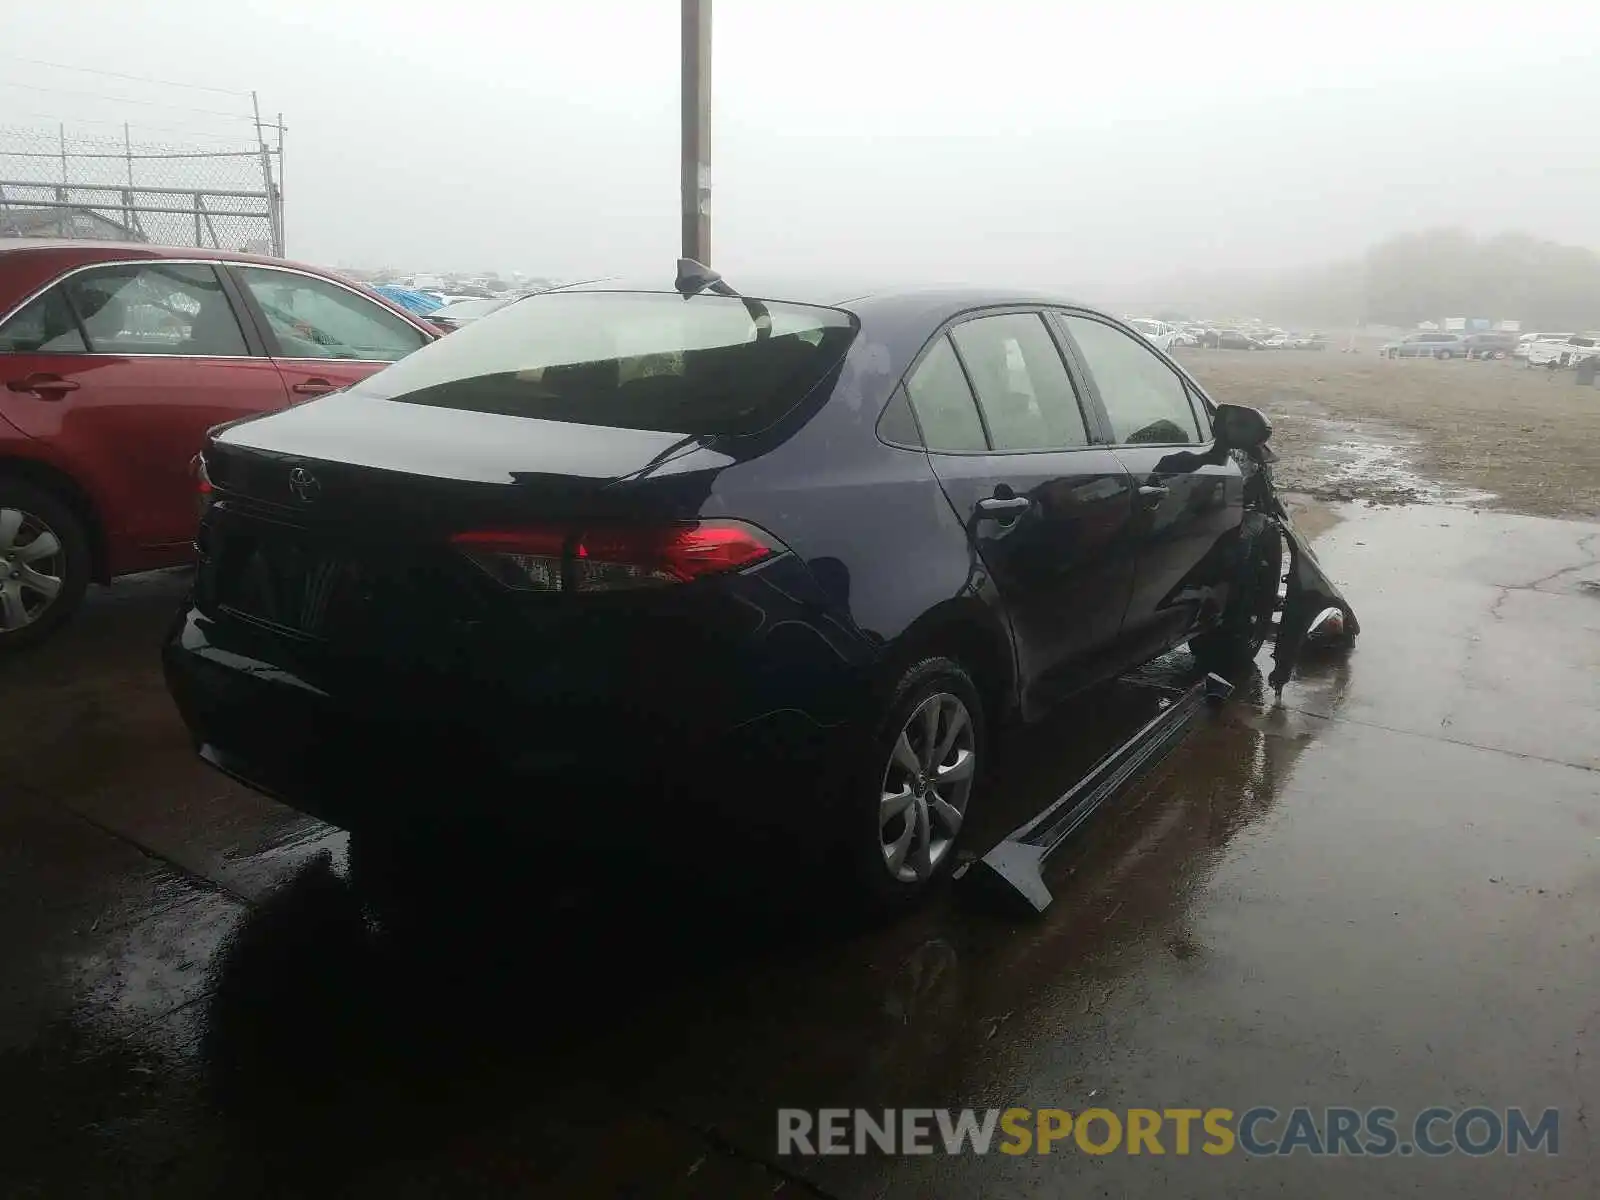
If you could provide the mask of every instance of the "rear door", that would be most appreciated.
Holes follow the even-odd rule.
[[[0,412],[25,435],[52,442],[101,506],[115,544],[132,543],[137,552],[114,570],[153,566],[186,552],[195,521],[192,464],[210,426],[286,405],[287,395],[276,368],[245,335],[230,295],[212,263],[148,259],[135,262],[99,265],[72,273],[27,304],[0,327]]]
[[[433,340],[418,326],[355,288],[292,268],[236,263],[230,268],[258,317],[286,386],[296,402],[354,384]]]
[[[1243,516],[1243,476],[1229,455],[1215,452],[1207,415],[1198,395],[1175,368],[1136,337],[1095,314],[1064,311],[1058,316],[1084,367],[1088,385],[1106,415],[1115,456],[1129,470],[1136,493],[1133,532],[1139,546],[1136,576],[1122,631],[1135,659],[1176,644],[1225,598],[1224,560]]]
[[[1054,333],[1037,309],[984,313],[957,323],[928,346],[905,384],[937,477],[972,540],[976,568],[987,568],[1001,594],[1013,631],[1025,703],[1042,704],[1096,676],[1091,662],[1110,648],[1118,633],[1133,579],[1132,486],[1125,468],[1107,448],[1093,443],[1095,426],[1067,370]]]

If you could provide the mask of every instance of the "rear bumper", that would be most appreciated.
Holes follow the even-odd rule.
[[[730,806],[758,820],[770,794],[775,807],[784,801],[770,785],[775,778],[803,785],[809,766],[826,760],[839,726],[825,723],[802,707],[778,705],[743,714],[718,713],[699,723],[692,712],[667,714],[626,694],[612,698],[520,696],[499,685],[465,679],[402,677],[367,668],[312,673],[189,608],[178,616],[163,648],[167,683],[201,758],[214,768],[299,810],[347,828],[440,819],[482,820],[604,830],[625,816],[630,827],[649,814],[664,814],[662,796],[696,803],[674,809],[670,820],[724,816]]]

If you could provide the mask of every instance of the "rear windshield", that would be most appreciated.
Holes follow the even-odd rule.
[[[511,304],[418,351],[357,386],[356,393],[407,403],[558,421],[691,434],[747,434],[767,428],[800,402],[841,359],[856,331],[852,316],[839,310],[776,302],[755,302],[704,294],[685,299],[676,293],[576,292],[539,294]]]

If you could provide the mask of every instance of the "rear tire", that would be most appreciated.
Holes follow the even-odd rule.
[[[970,675],[960,664],[946,657],[927,657],[912,664],[900,675],[854,754],[840,790],[842,851],[854,889],[868,908],[880,914],[900,913],[917,905],[952,870],[986,761],[986,729],[981,699]]]
[[[1449,360],[1453,358],[1453,352],[1449,350],[1440,350],[1437,356],[1441,360]]]
[[[1275,522],[1267,520],[1251,535],[1241,557],[1238,575],[1218,627],[1189,640],[1189,648],[1202,669],[1233,679],[1237,672],[1254,660],[1264,644],[1277,608],[1279,583],[1282,577],[1284,552],[1282,531]]]
[[[91,574],[90,545],[83,522],[72,508],[51,492],[24,480],[0,478],[0,657],[40,644],[72,617],[82,601]]]

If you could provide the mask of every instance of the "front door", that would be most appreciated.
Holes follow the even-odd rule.
[[[20,310],[0,330],[0,413],[27,436],[52,442],[69,468],[97,498],[113,544],[132,547],[113,571],[155,566],[183,557],[194,533],[195,505],[192,465],[211,426],[286,405],[284,384],[270,359],[251,353],[228,295],[211,264],[150,259],[75,272]]]
[[[1012,626],[1024,704],[1033,711],[1097,676],[1093,663],[1116,639],[1133,579],[1132,489],[1127,472],[1111,451],[1091,445],[1084,411],[1053,336],[1040,312],[1022,311],[980,316],[957,325],[930,347],[906,383],[935,472],[957,515],[965,522],[977,561],[993,578]]]
[[[432,340],[417,327],[374,300],[345,285],[292,269],[236,264],[231,269],[260,314],[271,337],[271,349],[294,403],[354,384]]]
[[[1231,458],[1214,447],[1205,410],[1180,373],[1141,340],[1104,320],[1085,314],[1063,313],[1061,317],[1109,422],[1116,457],[1130,473],[1136,492],[1133,530],[1139,544],[1137,573],[1123,628],[1132,659],[1155,653],[1180,642],[1226,598],[1228,553],[1243,516],[1243,476]]]

